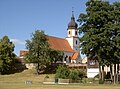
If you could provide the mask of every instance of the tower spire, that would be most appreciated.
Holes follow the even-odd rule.
[[[77,25],[78,26],[76,22],[75,23],[74,13],[74,9],[73,11],[74,7],[72,7],[72,15],[71,20],[68,25],[68,29],[77,29]]]

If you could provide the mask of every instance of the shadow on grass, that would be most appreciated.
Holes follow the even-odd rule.
[[[27,70],[26,66],[20,63],[15,63],[13,67],[11,69],[3,71],[0,72],[1,75],[7,75],[17,73],[19,73],[25,70],[26,68]]]

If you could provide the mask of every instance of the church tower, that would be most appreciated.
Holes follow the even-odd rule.
[[[71,20],[68,25],[67,34],[68,34],[66,38],[70,45],[72,49],[76,52],[80,53],[80,47],[79,49],[80,43],[78,35],[78,31],[77,27],[78,27],[77,23],[75,21],[74,15],[72,11],[72,15]]]

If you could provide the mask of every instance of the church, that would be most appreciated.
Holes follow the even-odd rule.
[[[55,50],[62,51],[64,54],[64,58],[62,62],[63,63],[80,63],[81,59],[80,53],[80,49],[79,46],[80,48],[80,43],[78,35],[78,31],[77,26],[78,28],[77,22],[76,24],[75,19],[73,13],[72,14],[71,19],[69,23],[68,24],[68,28],[66,29],[67,35],[67,37],[65,38],[60,38],[52,36],[48,36],[48,42],[50,46],[50,48]],[[26,53],[29,51],[27,50],[20,50],[20,56],[21,58],[26,55]]]
[[[61,60],[60,64],[61,62],[66,64],[71,68],[78,68],[83,69],[87,72],[87,76],[88,78],[92,78],[99,73],[98,63],[93,60],[90,59],[89,61],[87,57],[86,56],[85,60],[83,58],[83,61],[80,55],[80,43],[78,34],[78,30],[77,28],[78,26],[76,22],[75,23],[75,18],[73,14],[72,14],[70,22],[68,24],[68,28],[66,30],[67,34],[66,38],[61,38],[53,36],[48,36],[48,41],[50,48],[55,50],[62,51],[64,53],[64,57],[62,61]],[[24,56],[25,56],[28,51],[29,50],[20,50],[20,57],[18,57],[22,60]],[[32,64],[26,64],[26,68],[31,69],[35,67],[35,65],[31,63]],[[22,63],[24,64],[24,59]],[[83,62],[84,60],[85,62]]]
[[[48,42],[50,46],[50,48],[55,49],[53,50],[58,50],[64,52],[64,57],[67,59],[63,59],[63,63],[79,63],[81,60],[80,52],[80,48],[78,47],[80,47],[80,43],[78,35],[78,31],[77,26],[78,26],[76,22],[75,21],[74,15],[72,14],[71,20],[68,25],[67,32],[67,37],[65,38],[61,38],[50,36],[48,36]]]

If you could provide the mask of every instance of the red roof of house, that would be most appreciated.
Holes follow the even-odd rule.
[[[20,50],[20,57],[25,56],[28,52],[28,50]]]
[[[50,46],[50,48],[61,51],[68,52],[75,52],[71,47],[66,39],[56,37],[50,36],[48,36],[48,42]]]

